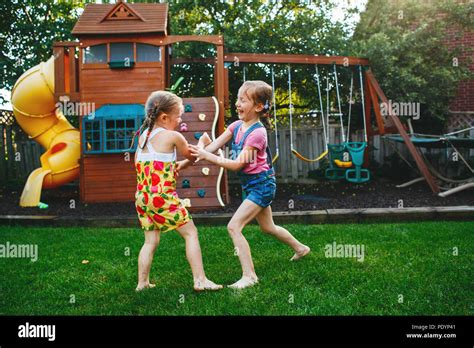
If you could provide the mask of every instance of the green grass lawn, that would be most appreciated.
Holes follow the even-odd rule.
[[[239,291],[227,288],[217,292],[195,293],[192,289],[191,271],[185,258],[184,242],[175,231],[163,235],[152,266],[151,280],[157,284],[156,288],[136,293],[137,256],[143,241],[143,234],[139,229],[67,228],[42,228],[0,227],[0,244],[38,244],[39,258],[35,263],[28,259],[1,258],[0,303],[0,314],[21,315],[472,315],[474,311],[473,259],[474,251],[474,222],[424,222],[422,223],[314,225],[290,225],[286,226],[298,239],[312,247],[313,253],[299,262],[289,262],[292,252],[289,248],[259,231],[257,226],[248,226],[244,233],[250,244],[257,273],[261,282],[255,287]],[[198,226],[206,271],[209,278],[223,284],[230,284],[239,279],[242,270],[224,226],[208,227]],[[364,262],[360,262],[353,258],[326,258],[324,247],[334,241],[339,244],[364,244],[365,252]],[[453,256],[455,246],[459,254]],[[89,260],[89,264],[82,264],[82,260]],[[131,256],[126,255],[127,247]]]

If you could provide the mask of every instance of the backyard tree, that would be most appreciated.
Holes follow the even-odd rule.
[[[448,114],[449,105],[456,92],[459,81],[469,77],[468,62],[455,59],[462,49],[472,49],[468,47],[459,47],[451,52],[446,45],[448,28],[454,27],[459,29],[459,35],[464,30],[472,29],[472,16],[474,5],[454,2],[422,2],[405,0],[389,1],[381,1],[369,0],[353,36],[353,55],[370,58],[372,68],[388,99],[397,102],[419,103],[421,115],[419,120],[414,123],[416,128],[426,133],[441,132]]]
[[[47,60],[52,54],[52,46],[55,41],[73,40],[71,31],[78,18],[82,4],[77,1],[60,1],[46,0],[41,2],[32,0],[18,0],[14,1],[0,1],[0,13],[2,13],[2,19],[0,23],[0,57],[1,75],[0,87],[10,90],[22,73],[41,62]],[[4,102],[0,98],[0,103]]]
[[[335,1],[322,0],[312,1],[231,1],[215,2],[210,7],[208,1],[192,0],[184,0],[170,2],[170,30],[172,34],[224,35],[226,49],[230,52],[242,52],[292,54],[346,55],[349,51],[350,26],[342,21],[332,21],[331,12],[335,5]],[[180,89],[185,94],[191,91],[195,95],[213,95],[213,87],[209,77],[213,73],[212,65],[201,64],[188,64],[174,67],[174,80],[181,76],[186,76],[186,81]],[[295,94],[293,101],[296,112],[299,113],[314,109],[317,104],[317,92],[313,77],[315,68],[303,66],[294,72],[293,83]],[[261,79],[271,83],[270,67],[262,64],[241,64],[237,61],[229,65],[231,104],[244,77],[244,69],[247,79]],[[173,50],[173,57],[210,57],[215,55],[214,47],[199,43],[185,46],[177,45]],[[288,102],[286,66],[275,67],[277,92],[277,103],[285,116],[287,114]],[[288,123],[287,117],[282,116],[279,122]],[[352,15],[351,10],[346,15]]]

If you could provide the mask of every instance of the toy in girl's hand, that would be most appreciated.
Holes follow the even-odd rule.
[[[207,132],[204,132],[204,133],[200,135],[199,140],[197,145],[199,148],[203,148],[203,149],[212,142],[212,141]],[[196,163],[200,160],[199,158],[194,162]]]
[[[180,126],[180,131],[182,132],[186,132],[188,131],[187,124],[185,123],[181,123]]]
[[[198,147],[202,147],[203,148],[211,143],[212,141],[207,132],[204,132],[200,137],[198,143]]]

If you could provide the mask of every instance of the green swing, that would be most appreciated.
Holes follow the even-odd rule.
[[[364,153],[367,146],[367,129],[365,113],[365,104],[363,83],[362,68],[359,64],[359,75],[360,79],[362,107],[364,130],[364,142],[350,142],[350,127],[353,84],[353,73],[351,77],[350,94],[348,120],[347,135],[344,134],[344,131],[337,75],[336,65],[334,63],[334,77],[336,86],[336,90],[341,128],[342,144],[329,144],[329,167],[325,173],[326,178],[332,180],[346,179],[348,181],[354,183],[363,183],[370,180],[370,171],[362,168],[364,160]],[[327,78],[327,107],[329,116],[329,83]],[[343,161],[344,152],[349,152],[351,161]]]
[[[337,75],[336,65],[334,63],[334,77],[335,81],[337,98],[338,102],[338,114],[330,114],[333,115],[338,115],[340,120],[341,127],[342,143],[340,144],[327,144],[329,155],[329,168],[326,169],[325,173],[325,177],[330,180],[337,180],[344,179],[346,176],[347,166],[352,166],[352,163],[343,161],[344,154],[346,151],[346,145],[343,122],[342,117],[342,111],[341,107]],[[330,88],[329,84],[329,80],[326,76],[326,99],[327,103],[326,107],[327,111],[326,113],[327,117],[328,131],[328,139],[329,137],[329,117],[330,113],[329,102],[329,94]]]
[[[348,152],[349,151],[353,164],[355,168],[347,169],[345,173],[345,177],[347,181],[354,183],[362,183],[366,182],[370,180],[370,171],[367,169],[363,169],[362,167],[364,160],[364,153],[367,146],[367,130],[365,110],[364,92],[363,83],[362,70],[362,66],[359,65],[359,73],[361,90],[362,112],[363,116],[364,132],[364,142],[352,142],[348,141],[344,144]],[[350,119],[350,112],[349,114],[349,118],[347,138],[349,141]],[[350,104],[352,101],[352,81],[351,84],[351,97]]]

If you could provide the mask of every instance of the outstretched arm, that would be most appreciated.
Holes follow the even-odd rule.
[[[204,148],[204,145],[206,151],[213,153],[224,146],[228,141],[232,139],[232,133],[227,130],[219,136],[213,143],[207,134],[208,133],[204,133],[199,140],[198,147]],[[191,163],[188,159],[178,162],[178,167],[180,171],[188,167]],[[200,141],[203,140],[203,142]]]
[[[205,148],[205,146],[209,145],[212,141],[206,131],[199,139],[197,146],[200,148]],[[187,168],[193,162],[189,161],[191,160],[185,159],[184,160],[177,162],[178,168],[178,172]],[[196,160],[196,158],[193,159]]]
[[[206,160],[210,162],[232,171],[240,171],[246,164],[250,163],[254,160],[257,149],[252,147],[246,146],[241,152],[237,159],[233,160],[218,156],[204,149],[201,149],[193,145],[189,145],[190,150],[193,156],[200,159]]]
[[[189,144],[182,134],[178,132],[175,132],[175,137],[174,141],[178,154],[179,154],[184,157],[188,160],[192,162],[195,162],[196,158],[191,153],[188,147]]]
[[[231,132],[227,129],[214,141],[205,147],[205,150],[211,153],[214,153],[223,146],[230,140],[231,140],[233,136]]]

